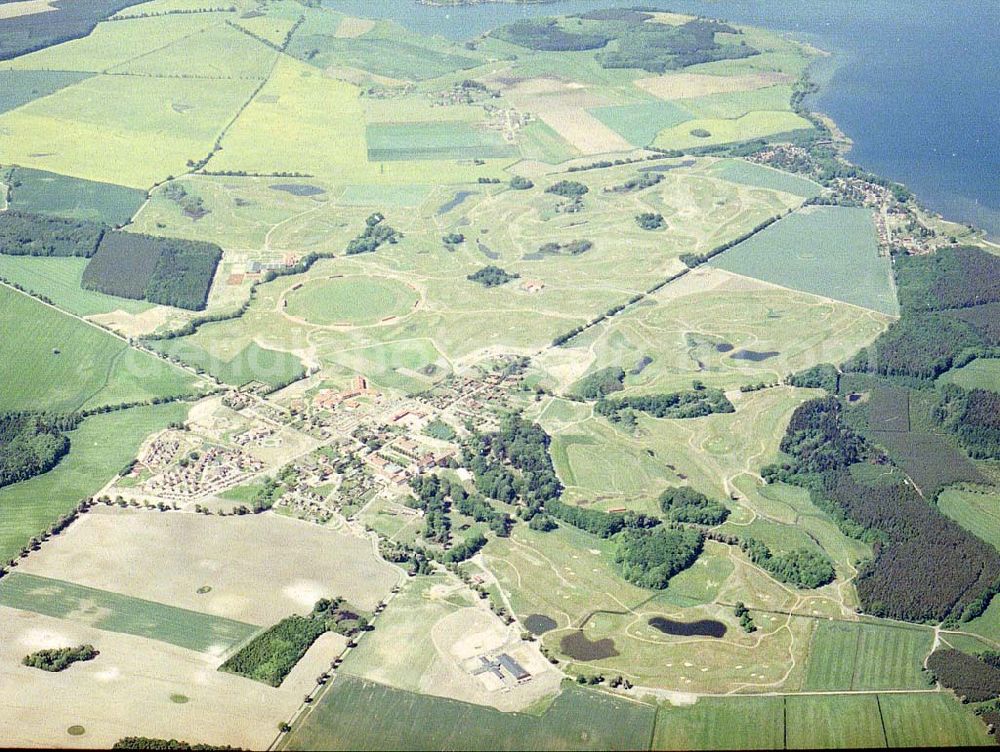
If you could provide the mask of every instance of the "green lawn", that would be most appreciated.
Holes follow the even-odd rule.
[[[657,749],[695,750],[778,749],[784,748],[784,697],[705,697],[688,707],[661,706],[658,712],[652,747]]]
[[[70,452],[52,471],[0,489],[0,562],[14,557],[31,537],[50,527],[59,517],[73,509],[80,500],[97,492],[127,463],[134,457],[142,441],[150,434],[184,418],[189,406],[185,403],[173,403],[96,415],[86,419],[78,428],[68,434],[71,442]]]
[[[528,749],[532,750],[585,749],[644,749],[649,747],[656,714],[653,706],[618,698],[568,685],[541,716],[518,713],[503,713],[491,708],[400,690],[341,674],[326,693],[284,741],[282,748],[300,750],[323,749],[415,750],[422,749]]]
[[[813,690],[927,689],[928,684],[921,671],[924,658],[931,648],[932,635],[929,630],[825,620],[819,622],[811,643],[805,689]]]
[[[59,258],[0,255],[0,276],[12,283],[18,284],[25,289],[47,297],[59,308],[80,316],[88,316],[121,310],[131,313],[139,313],[153,307],[149,303],[117,297],[83,289],[80,285],[83,272],[88,263],[86,258],[64,257]]]
[[[249,639],[259,628],[250,624],[84,586],[61,580],[15,572],[0,581],[0,605],[82,623],[106,631],[135,635],[175,645],[195,651],[219,655]]]
[[[872,211],[862,208],[832,207],[809,207],[785,218],[712,260],[710,265],[729,271],[798,290],[831,298],[891,315],[897,315],[898,311],[889,258],[879,256]]]
[[[0,352],[0,410],[29,410],[71,411],[81,408],[168,395],[179,395],[192,393],[194,380],[189,374],[154,357],[129,347],[125,342],[96,327],[55,310],[28,296],[6,287],[0,287]]]

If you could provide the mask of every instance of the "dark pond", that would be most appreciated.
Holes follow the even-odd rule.
[[[614,642],[610,637],[594,641],[589,640],[582,631],[577,631],[563,637],[560,643],[560,651],[576,660],[589,661],[613,657],[619,655]]]
[[[649,618],[648,624],[664,634],[680,636],[704,636],[716,638],[721,638],[726,634],[727,628],[723,623],[713,620],[702,620],[691,622],[676,621],[660,617]]]
[[[273,184],[268,187],[273,190],[286,192],[295,196],[304,197],[314,196],[324,194],[325,190],[317,186],[306,184]]]
[[[524,621],[525,626],[533,635],[541,635],[556,628],[558,625],[556,621],[550,617],[543,614],[530,614]]]
[[[733,353],[729,358],[740,360],[745,360],[755,362],[760,362],[781,354],[777,351],[758,351],[742,349]]]
[[[685,160],[678,163],[640,167],[639,172],[666,172],[674,169],[693,166],[695,164],[695,160]]]
[[[733,349],[733,345],[728,343],[723,342],[715,345],[715,349],[717,352],[724,353],[729,352]]]
[[[477,241],[478,250],[485,256],[489,259],[494,260],[499,259],[500,255],[492,250],[487,246],[480,241]]]
[[[436,210],[436,214],[440,215],[444,214],[458,206],[470,196],[475,195],[475,192],[471,191],[459,191],[447,202],[443,204]]]
[[[631,375],[638,375],[649,365],[654,361],[649,355],[645,355],[639,359],[631,370]]]

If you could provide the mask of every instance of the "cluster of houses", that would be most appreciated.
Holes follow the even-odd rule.
[[[243,482],[265,469],[263,462],[243,452],[223,447],[213,446],[180,459],[166,471],[147,480],[143,491],[165,498],[185,500],[218,493]]]

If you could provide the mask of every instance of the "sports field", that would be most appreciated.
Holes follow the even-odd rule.
[[[409,313],[420,299],[412,288],[394,280],[363,277],[339,277],[313,281],[286,294],[286,311],[288,315],[319,325],[366,325]]]
[[[342,674],[335,679],[330,688],[283,742],[282,749],[354,749],[403,750],[432,748],[493,749],[640,749],[648,747],[656,714],[654,706],[618,698],[568,685],[541,715],[505,714],[489,708],[399,690]]]
[[[150,434],[184,418],[189,406],[183,403],[138,408],[92,416],[68,435],[71,442],[70,451],[52,471],[0,489],[0,509],[4,510],[0,522],[0,560],[10,560],[34,536],[47,529],[61,516],[75,508],[80,501],[96,493],[128,462],[133,459],[142,441]]]
[[[127,596],[112,592],[85,587],[69,582],[16,572],[6,576],[0,586],[0,605],[81,622],[103,630],[140,636],[215,655],[222,655],[249,638],[259,630],[256,626]]]
[[[871,210],[862,208],[828,207],[817,206],[799,210],[711,261],[712,266],[772,283],[838,300],[893,316],[899,315],[889,257],[879,256]]]
[[[45,405],[48,410],[63,411],[161,396],[183,395],[195,391],[195,379],[190,374],[130,347],[123,341],[93,326],[60,312],[8,287],[0,287],[0,305],[6,313],[0,322],[0,381],[6,385],[0,397],[0,410],[22,410]],[[24,321],[34,322],[31,331],[27,330],[17,324]]]

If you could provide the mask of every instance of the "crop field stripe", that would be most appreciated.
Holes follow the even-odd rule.
[[[878,695],[876,695],[876,703],[878,710],[880,723],[881,725],[885,746],[888,747],[888,737],[886,731],[884,718],[882,712],[880,699]]]
[[[0,581],[0,605],[87,624],[101,630],[129,634],[159,641],[200,652],[218,652],[220,648],[226,651],[244,643],[259,631],[259,627],[242,622],[46,577],[15,571]]]

